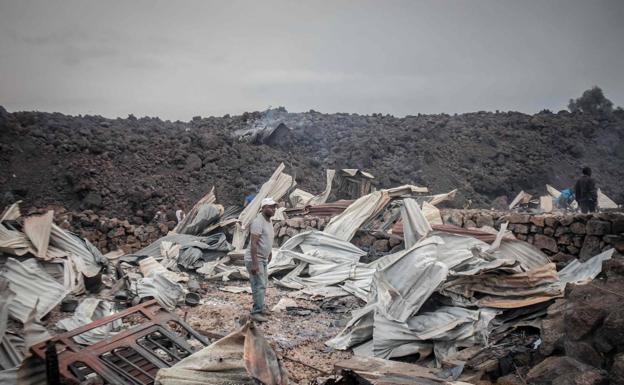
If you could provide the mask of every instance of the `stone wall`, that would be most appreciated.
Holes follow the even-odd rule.
[[[443,222],[468,228],[475,227],[489,226],[499,229],[502,223],[509,222],[509,228],[517,238],[533,244],[549,255],[556,256],[552,259],[576,257],[584,260],[608,248],[616,248],[620,253],[624,252],[624,213],[609,212],[589,214],[569,213],[547,214],[536,214],[509,212],[497,212],[477,210],[451,210],[442,212]]]
[[[619,253],[624,253],[624,212],[610,212],[590,214],[563,213],[557,214],[535,214],[482,210],[442,210],[441,215],[444,223],[469,228],[499,229],[501,224],[508,220],[510,229],[517,238],[533,244],[552,257],[553,261],[562,262],[578,257],[583,260],[611,247],[615,248]],[[176,226],[174,221],[136,225],[124,220],[99,216],[90,211],[76,213],[55,208],[55,223],[87,239],[104,253],[122,248],[126,252],[132,252],[148,245],[166,234]],[[281,245],[298,233],[309,230],[323,230],[330,218],[306,216],[292,218],[274,223],[276,244]],[[356,245],[372,254],[381,254],[399,250],[403,247],[403,240],[401,236],[380,232],[373,234],[358,231],[352,241]]]
[[[533,244],[549,255],[557,262],[566,262],[572,258],[586,259],[606,249],[613,247],[620,253],[624,253],[624,213],[611,212],[590,214],[564,213],[558,214],[536,214],[479,210],[443,210],[441,214],[444,223],[467,228],[499,229],[501,224],[508,221],[509,225],[508,229],[519,239]],[[314,229],[323,230],[329,219],[307,216],[288,219],[284,221],[275,223],[276,243],[280,245],[293,236],[300,232]],[[385,253],[402,248],[402,237],[385,233],[370,234],[358,232],[352,241],[356,245],[366,250],[372,250],[377,253]]]
[[[86,211],[77,213],[62,211],[59,212],[55,211],[55,221],[59,226],[72,232],[88,240],[103,253],[120,249],[127,253],[136,251],[152,243],[166,234],[175,227],[176,223],[172,221],[160,223],[153,223],[138,225],[132,224],[127,220],[106,217],[97,215],[91,211]]]

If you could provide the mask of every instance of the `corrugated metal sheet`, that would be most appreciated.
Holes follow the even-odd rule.
[[[324,230],[325,233],[332,235],[340,239],[347,241],[351,240],[357,231],[364,223],[377,214],[389,203],[391,199],[387,192],[383,191],[377,191],[360,198],[354,202],[343,212],[337,216],[333,217]]]
[[[276,354],[264,338],[259,329],[247,323],[247,325],[194,354],[182,360],[170,368],[159,369],[155,382],[162,385],[204,384],[249,384],[260,383],[276,385],[288,385],[288,372],[282,366]]]
[[[50,236],[50,245],[58,248],[65,255],[70,254],[81,259],[80,272],[88,277],[93,277],[99,274],[104,258],[97,248],[90,244],[88,240],[84,240],[52,223],[52,228]]]
[[[21,216],[19,205],[22,201],[17,201],[5,209],[0,216],[0,223],[4,221],[13,220],[15,220]]]
[[[53,308],[59,304],[69,291],[36,265],[36,259],[31,259],[27,260],[22,263],[10,257],[5,264],[5,269],[1,275],[9,281],[11,290],[15,293],[15,298],[9,306],[9,312],[10,316],[24,323],[27,319],[30,312],[38,301],[37,316],[40,319],[50,312]]]
[[[498,250],[499,254],[506,258],[512,258],[518,261],[526,270],[538,268],[546,264],[550,263],[550,259],[542,252],[534,246],[526,242],[518,240],[503,238]]]
[[[484,242],[491,243],[496,239],[496,234],[486,232],[473,229],[468,229],[460,227],[454,225],[444,224],[443,225],[437,224],[432,224],[431,226],[434,231],[445,232],[447,233],[473,237],[480,240]],[[392,234],[402,236],[404,233],[404,227],[402,221],[397,221],[392,228]]]
[[[69,331],[73,330],[110,315],[114,314],[114,305],[110,302],[94,298],[85,298],[78,306],[72,316],[58,321],[56,325],[63,330]],[[119,329],[122,325],[122,320],[115,320],[115,321],[89,330],[86,332],[72,337],[77,343],[85,345],[91,345],[110,337],[114,331]]]
[[[166,274],[157,274],[152,277],[142,278],[137,281],[132,285],[139,298],[155,298],[161,306],[171,311],[174,309],[177,304],[182,298],[184,293],[184,289],[182,285],[173,281]]]
[[[585,262],[580,262],[576,259],[572,261],[563,269],[558,273],[563,283],[584,284],[594,279],[602,270],[602,263],[607,260],[611,259],[615,249],[609,249],[593,257]]]
[[[612,200],[599,189],[597,191],[597,196],[598,200],[597,204],[598,208],[605,209],[617,209],[618,207],[617,203]]]
[[[51,228],[53,223],[53,211],[49,211],[45,214],[40,216],[30,216],[24,220],[23,230],[34,246],[37,251],[37,257],[45,260],[49,259],[48,254],[48,247],[49,245]]]
[[[261,203],[264,198],[271,197],[277,202],[285,195],[288,190],[297,184],[291,176],[282,172],[285,167],[283,163],[281,163],[268,181],[264,183],[260,190],[249,204],[244,209],[239,216],[239,223],[236,227],[232,242],[232,244],[236,250],[240,250],[244,248],[248,233],[248,226],[260,211],[261,207]]]
[[[30,252],[35,254],[34,248],[29,240],[26,235],[18,231],[10,229],[6,227],[0,222],[0,252],[2,252],[14,255],[21,256],[26,254]]]
[[[416,200],[409,198],[403,199],[403,205],[401,209],[401,217],[405,227],[404,238],[404,243],[406,248],[412,247],[420,239],[426,236],[433,229],[421,210]]]

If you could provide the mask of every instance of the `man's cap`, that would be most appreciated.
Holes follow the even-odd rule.
[[[267,198],[265,198],[262,200],[261,207],[268,206],[273,206],[277,205],[277,202],[274,201],[273,198],[269,197]]]

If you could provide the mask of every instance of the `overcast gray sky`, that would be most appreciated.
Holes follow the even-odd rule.
[[[0,104],[10,111],[25,110],[57,111],[70,114],[98,114],[110,117],[133,115],[187,120],[196,115],[204,116],[242,113],[282,105],[290,111],[305,111],[407,114],[493,110],[515,110],[532,113],[545,108],[556,110],[565,107],[568,99],[597,84],[616,105],[624,105],[624,1],[578,0],[546,1],[542,0],[318,1],[60,1],[0,0]]]

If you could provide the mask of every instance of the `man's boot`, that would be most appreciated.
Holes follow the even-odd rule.
[[[261,323],[269,321],[268,320],[268,318],[267,318],[260,313],[253,313],[255,314],[251,314],[251,318],[253,321]]]

